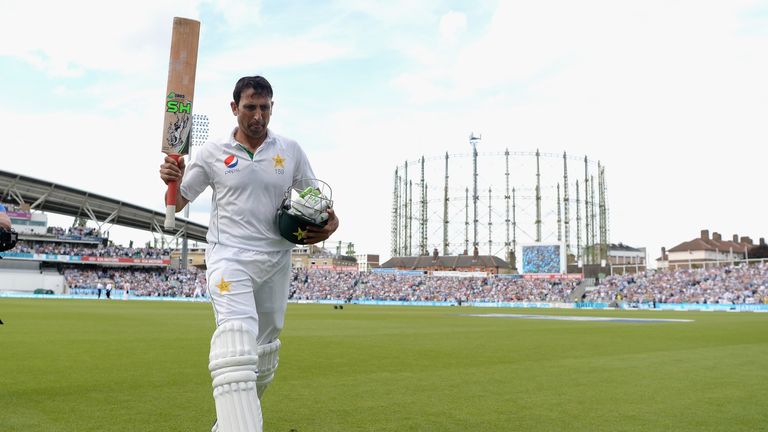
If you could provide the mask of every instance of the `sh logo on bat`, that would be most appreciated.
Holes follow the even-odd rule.
[[[175,92],[171,92],[167,95],[166,112],[174,115],[175,119],[168,122],[167,133],[166,137],[168,146],[173,149],[178,153],[183,153],[188,145],[189,137],[191,129],[191,115],[192,102],[186,100],[186,96]]]
[[[172,92],[167,95],[166,111],[170,113],[184,113],[188,114],[191,113],[192,101],[186,101],[186,96],[182,94]],[[181,101],[177,100],[171,100],[174,99],[181,99]]]

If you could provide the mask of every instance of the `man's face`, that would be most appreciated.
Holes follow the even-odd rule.
[[[238,106],[234,101],[231,104],[233,114],[237,116],[239,129],[248,137],[252,139],[262,139],[266,138],[267,130],[272,111],[273,102],[270,97],[256,94],[251,87],[242,92]]]

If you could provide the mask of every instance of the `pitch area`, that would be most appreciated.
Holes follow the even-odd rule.
[[[327,305],[290,305],[283,334],[280,367],[263,403],[267,432],[372,431],[752,431],[765,429],[768,370],[768,314],[742,313],[566,310],[522,310],[471,308],[431,308],[346,305],[342,311]],[[207,431],[215,416],[207,367],[208,343],[214,326],[210,304],[130,301],[0,299],[0,380],[0,431]],[[688,322],[520,319],[469,316],[470,314],[511,314],[692,320]]]

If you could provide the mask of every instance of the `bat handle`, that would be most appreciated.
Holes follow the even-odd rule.
[[[166,215],[164,225],[165,229],[175,229],[175,219],[177,196],[177,181],[171,181],[167,183],[166,204]],[[181,155],[179,154],[170,154],[169,156],[174,159],[177,163]]]

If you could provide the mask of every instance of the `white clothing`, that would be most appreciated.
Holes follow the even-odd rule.
[[[294,244],[282,238],[278,228],[276,213],[288,189],[299,179],[314,179],[314,174],[304,152],[296,142],[267,130],[267,137],[253,155],[235,139],[236,127],[227,140],[208,141],[187,168],[180,187],[181,195],[191,202],[210,185],[213,191],[210,221],[207,235],[206,264],[207,288],[214,311],[217,329],[211,344],[211,360],[219,359],[216,333],[232,330],[257,336],[254,352],[267,350],[264,346],[276,340],[283,328],[291,273],[291,250]],[[232,422],[246,419],[260,425],[254,430],[261,431],[261,413],[258,397],[272,378],[277,364],[276,347],[271,354],[260,360],[257,355],[242,359],[226,359],[257,370],[268,359],[261,382],[257,379],[252,392],[242,395],[232,391],[221,382],[221,377],[214,377],[215,399],[219,420],[224,427],[232,427]],[[243,378],[238,384],[249,385],[257,375],[244,377],[232,372],[232,380]],[[240,417],[230,415],[235,406],[247,406]],[[212,373],[229,373],[217,363],[211,369]],[[295,185],[300,190],[315,182]]]
[[[258,346],[276,340],[283,327],[290,283],[291,269],[290,251],[263,252],[240,249],[218,244],[208,245],[206,254],[208,289],[214,311],[217,326],[236,320],[242,322],[257,335]]]
[[[199,153],[186,169],[180,189],[181,195],[191,202],[210,185],[213,191],[212,205],[208,232],[206,239],[209,244],[218,244],[255,251],[268,252],[292,249],[294,245],[280,236],[276,218],[276,213],[286,191],[296,180],[315,177],[305,154],[296,141],[274,134],[269,128],[265,140],[251,157],[244,146],[235,140],[236,127],[226,140],[210,141],[203,146]]]

